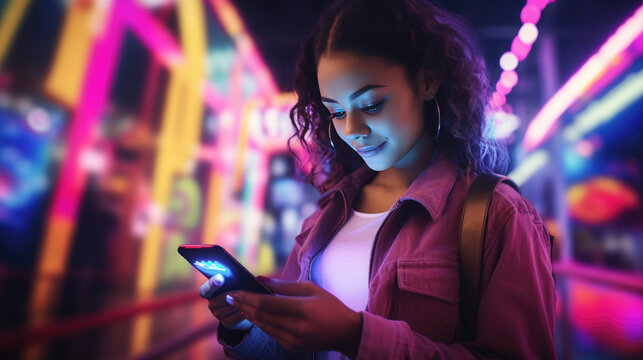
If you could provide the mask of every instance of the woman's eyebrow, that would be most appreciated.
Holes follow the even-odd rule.
[[[349,98],[351,101],[362,95],[364,93],[375,88],[386,87],[385,85],[369,84],[359,89],[349,96]],[[325,102],[333,103],[337,103],[338,102],[334,100],[329,98],[321,97],[321,100]]]

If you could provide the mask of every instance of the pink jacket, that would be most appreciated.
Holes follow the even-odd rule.
[[[481,300],[478,312],[476,341],[458,342],[460,322],[459,313],[459,232],[464,197],[472,179],[468,181],[447,157],[436,154],[431,165],[417,177],[407,191],[395,204],[379,230],[371,256],[368,308],[362,312],[363,326],[357,359],[474,359],[488,358],[517,359],[554,359],[555,289],[550,260],[550,244],[547,229],[531,204],[508,185],[500,184],[493,195],[484,243],[482,269]],[[364,165],[318,198],[319,209],[305,220],[281,277],[287,280],[311,280],[311,261],[345,222],[348,211],[363,185],[372,179],[376,173]]]

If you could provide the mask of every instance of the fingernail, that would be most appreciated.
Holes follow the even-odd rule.
[[[230,295],[226,295],[226,302],[231,305],[233,305],[233,301],[234,301],[232,296]]]
[[[215,274],[213,277],[214,280],[212,281],[216,284],[214,285],[219,285],[223,284],[224,280],[223,276],[220,274]]]
[[[262,281],[266,283],[268,283],[272,282],[272,279],[268,277],[262,276],[258,276],[257,278]]]

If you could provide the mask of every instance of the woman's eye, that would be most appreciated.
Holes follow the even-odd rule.
[[[386,101],[381,101],[377,103],[369,106],[367,106],[362,108],[363,111],[369,113],[375,113],[380,110],[385,102]]]
[[[345,112],[343,111],[339,111],[337,112],[331,112],[330,114],[330,118],[333,119],[341,119],[345,116]]]

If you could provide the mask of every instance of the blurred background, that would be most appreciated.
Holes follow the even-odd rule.
[[[285,147],[292,130],[287,114],[295,99],[292,90],[295,61],[300,47],[329,1],[159,0],[0,0],[0,357],[12,359],[96,358],[101,359],[217,359],[223,356],[215,337],[216,323],[196,289],[205,279],[176,253],[178,244],[220,244],[232,252],[256,274],[278,275],[304,219],[316,209],[317,191],[295,177],[295,166]],[[643,214],[641,205],[643,160],[643,7],[639,0],[488,0],[436,0],[438,5],[464,16],[479,36],[494,92],[489,120],[496,126],[492,135],[507,142],[512,158],[510,174],[539,211],[556,239],[554,262],[558,291],[556,348],[561,359],[643,359]]]

